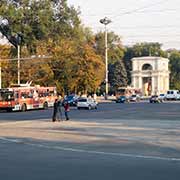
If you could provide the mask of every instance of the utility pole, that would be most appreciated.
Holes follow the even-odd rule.
[[[18,62],[17,62],[18,76],[18,84],[20,84],[20,50],[21,38],[20,34],[18,34],[16,35],[17,47],[17,56]]]
[[[20,84],[20,47],[19,43],[17,47],[18,55],[18,84]]]
[[[108,93],[108,54],[107,39],[107,27],[106,27],[110,22],[111,24],[111,20],[106,17],[105,18],[100,20],[100,24],[101,23],[105,25],[105,69],[106,73],[105,78],[105,99],[107,99]]]
[[[2,77],[2,72],[1,63],[0,61],[0,90],[2,87],[2,78],[1,75]]]

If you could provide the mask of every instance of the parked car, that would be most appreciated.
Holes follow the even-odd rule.
[[[176,100],[180,100],[180,90],[176,98]]]
[[[180,99],[180,94],[179,90],[168,90],[166,96],[166,100],[176,100]]]
[[[65,101],[69,103],[70,106],[76,106],[79,98],[79,96],[72,94],[73,95],[66,96],[63,102],[63,105]]]
[[[129,101],[134,102],[139,102],[140,100],[140,96],[136,94],[134,94],[130,96]]]
[[[150,97],[149,102],[152,103],[158,103],[162,102],[159,97],[158,95],[154,95]]]
[[[160,94],[159,96],[159,100],[162,102],[166,100],[166,95],[164,94]]]
[[[116,103],[122,103],[129,102],[129,99],[125,96],[121,96],[116,99]]]
[[[79,98],[77,104],[77,109],[80,109],[85,108],[90,110],[91,109],[97,109],[97,105],[98,103],[92,98]]]

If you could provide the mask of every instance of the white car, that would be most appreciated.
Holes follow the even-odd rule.
[[[165,98],[167,99],[165,100],[178,100],[180,95],[180,94],[179,90],[168,90]]]
[[[90,110],[91,109],[97,109],[97,103],[94,99],[90,98],[80,98],[77,103],[77,109],[85,108]]]
[[[162,102],[166,99],[166,95],[164,94],[160,94],[159,96],[159,100]]]

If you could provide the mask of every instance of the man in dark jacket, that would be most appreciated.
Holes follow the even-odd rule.
[[[59,104],[58,99],[55,99],[54,106],[52,107],[54,107],[53,111],[53,115],[52,120],[53,122],[58,121],[59,121],[59,114],[60,116],[59,108]]]

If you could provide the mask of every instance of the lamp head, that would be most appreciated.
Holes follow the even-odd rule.
[[[111,20],[106,17],[102,19],[100,19],[100,23],[104,24],[105,25],[106,25],[112,22]]]

